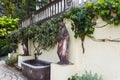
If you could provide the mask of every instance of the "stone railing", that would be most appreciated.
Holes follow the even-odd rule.
[[[85,2],[90,1],[95,2],[93,1],[98,1],[96,0],[55,0],[45,6],[41,8],[35,12],[31,15],[30,15],[22,21],[22,27],[28,26],[32,24],[39,24],[47,20],[56,16],[58,16],[66,11],[70,11],[69,10],[73,5],[73,7],[76,6],[80,6],[85,4]]]
[[[64,12],[68,10],[69,6],[71,6],[71,1],[73,0],[66,1],[68,0],[56,0],[52,2],[42,8],[41,8],[34,13],[24,20],[22,22],[22,27],[28,26],[32,24],[37,24],[42,23],[42,22],[51,18],[59,15]]]

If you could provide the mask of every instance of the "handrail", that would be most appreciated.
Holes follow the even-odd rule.
[[[54,0],[54,1],[41,8],[27,18],[23,21],[22,22],[22,27],[28,26],[32,24],[37,24],[49,19],[53,17],[57,16],[66,11],[66,1],[68,0]]]
[[[27,15],[29,16],[24,20],[22,22],[22,27],[26,27],[32,24],[39,24],[47,20],[56,16],[58,16],[66,11],[67,11],[73,6],[84,6],[85,3],[89,1],[91,2],[95,2],[98,0],[55,0],[51,2],[46,5],[35,12],[31,15]],[[81,1],[81,3],[78,2]]]

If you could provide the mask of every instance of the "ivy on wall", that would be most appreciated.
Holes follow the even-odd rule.
[[[37,53],[41,53],[41,51],[42,49],[47,50],[53,47],[54,47],[57,42],[57,36],[59,29],[56,21],[58,20],[52,19],[48,21],[47,21],[41,25],[40,26],[36,25],[33,25],[29,27],[28,36],[29,39],[33,41],[33,46],[34,44],[35,51],[37,51]],[[35,45],[35,42],[39,43],[37,44],[39,45]]]
[[[96,3],[90,3],[92,2],[87,3],[86,7],[87,5],[89,9],[90,8],[93,9],[93,13],[97,16],[99,16],[105,21],[110,24],[118,25],[120,22],[120,1],[118,0],[100,0]]]
[[[40,25],[32,25],[28,27],[23,27],[13,32],[9,38],[10,39],[14,41],[15,39],[18,43],[19,42],[24,38],[26,38],[32,41],[33,43],[33,45],[35,49],[35,53],[40,54],[41,54],[41,51],[42,49],[47,50],[53,47],[54,47],[57,42],[57,35],[59,31],[58,23],[58,19],[56,18],[49,20],[44,23]],[[38,43],[37,45],[34,43]]]
[[[81,39],[81,43],[82,41],[81,46],[82,44],[83,54],[85,51],[83,43],[86,35],[87,36],[93,38],[95,38],[91,35],[94,33],[94,29],[93,25],[97,24],[96,22],[98,18],[99,15],[102,19],[102,20],[107,22],[107,24],[102,26],[105,26],[109,24],[113,24],[116,25],[120,24],[120,1],[118,0],[99,0],[95,3],[89,2],[88,1],[84,7],[75,7],[73,8],[68,12],[62,15],[61,18],[62,19],[66,18],[72,20],[72,24],[71,22],[72,28],[71,28],[73,32],[74,30],[75,35],[73,36],[76,38],[80,37]]]
[[[73,21],[72,22],[71,25],[73,26],[71,28],[73,32],[74,30],[75,35],[73,36],[76,38],[80,37],[81,41],[82,48],[83,50],[83,54],[85,51],[84,52],[84,47],[83,43],[86,35],[90,37],[91,35],[92,33],[93,35],[94,29],[92,26],[95,24],[92,22],[92,20],[94,16],[94,15],[91,10],[88,10],[84,7],[80,8],[72,8],[69,13],[65,14],[67,13],[63,14],[63,17],[61,18],[67,18]]]
[[[87,36],[91,38],[95,38],[91,35],[94,33],[94,29],[93,25],[97,24],[96,22],[99,16],[104,20],[102,21],[106,21],[107,23],[107,24],[103,26],[105,26],[109,24],[113,24],[116,25],[120,24],[120,1],[118,0],[99,0],[95,3],[89,2],[88,1],[84,7],[76,7],[72,8],[69,12],[65,13],[61,16],[60,16],[58,21],[57,17],[56,19],[52,19],[47,21],[41,25],[32,25],[28,27],[24,27],[23,29],[18,30],[18,32],[23,30],[24,36],[33,41],[34,46],[37,53],[40,53],[41,49],[48,49],[54,46],[57,42],[57,35],[59,31],[59,29],[58,25],[59,20],[62,20],[65,18],[69,19],[73,22],[71,23],[72,27],[71,26],[72,32],[73,30],[75,34],[74,36],[75,38],[79,38],[81,39],[81,43],[83,51],[83,53],[85,52],[84,45],[85,36]],[[35,46],[35,42],[39,43],[39,45]],[[116,40],[110,40],[106,39],[109,41],[115,41],[119,42]],[[99,41],[105,41],[105,39],[101,40]],[[18,41],[21,38],[23,37],[19,37]],[[17,37],[18,37],[16,34],[14,35]],[[17,34],[20,35],[20,33]]]

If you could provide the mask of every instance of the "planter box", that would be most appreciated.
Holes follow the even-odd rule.
[[[37,60],[28,60],[23,62],[22,63],[22,71],[23,75],[25,75],[28,79],[29,80],[50,80],[50,63],[45,61]]]
[[[18,65],[21,69],[21,63],[24,61],[34,59],[34,56],[19,56],[18,59]]]
[[[10,58],[11,56],[16,58],[16,57],[20,55],[19,53],[8,53],[8,57]]]

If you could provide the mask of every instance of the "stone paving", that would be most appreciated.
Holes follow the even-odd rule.
[[[0,61],[0,80],[27,80],[22,74],[22,73],[11,67],[6,65],[4,61],[2,61],[4,60]]]

